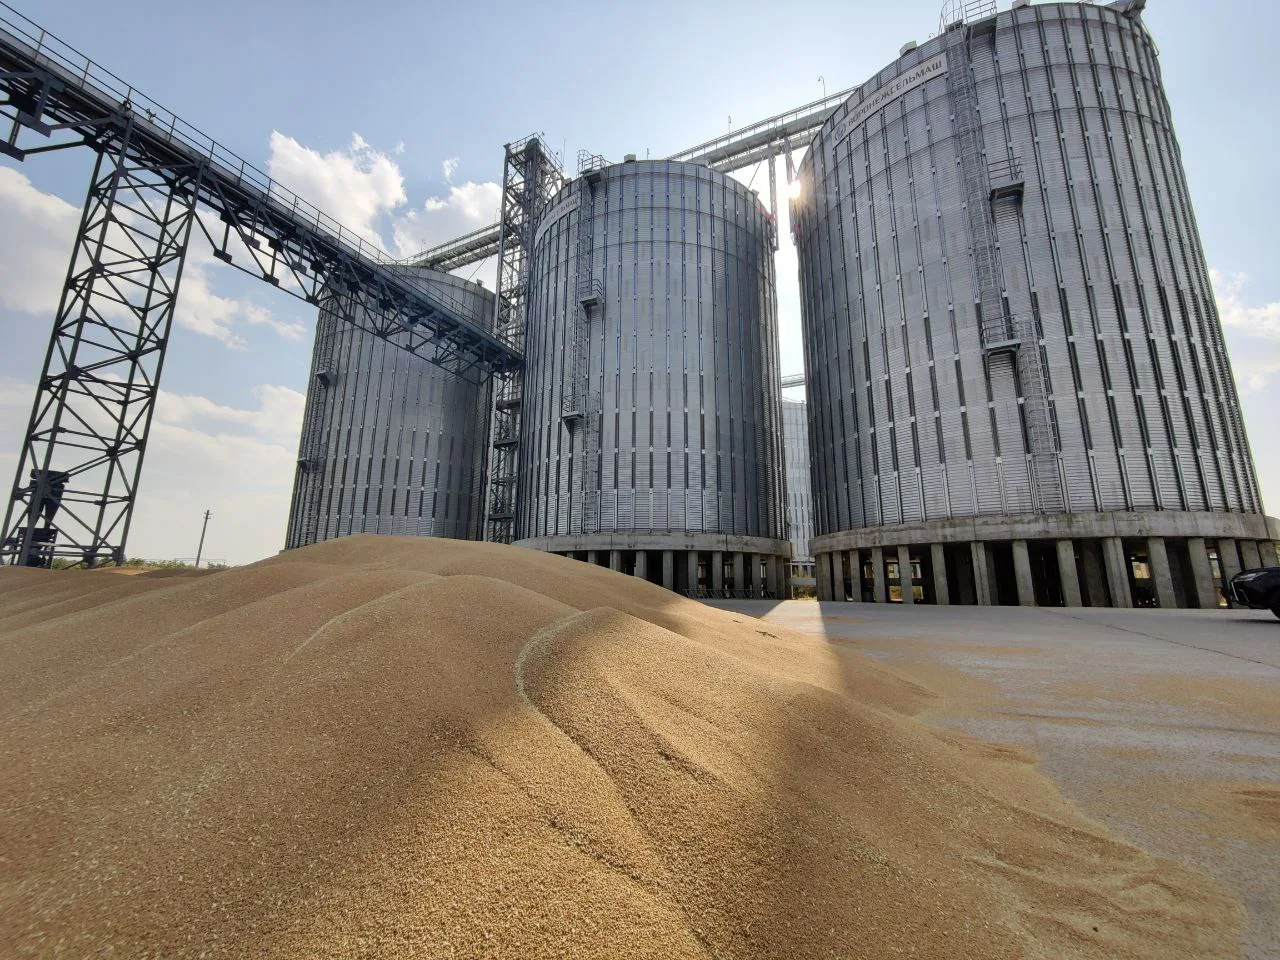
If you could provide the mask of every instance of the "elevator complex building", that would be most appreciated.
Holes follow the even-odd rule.
[[[821,599],[984,604],[1217,606],[1217,584],[1241,568],[1275,562],[1276,525],[1265,516],[1153,43],[1141,19],[1141,2],[1017,4],[997,15],[992,4],[966,4],[944,15],[937,38],[904,51],[830,115],[802,159],[792,221],[800,262],[813,481],[818,592]]]
[[[781,597],[814,591],[820,599],[989,604],[1216,606],[1220,584],[1240,568],[1275,563],[1276,523],[1265,516],[1153,43],[1142,21],[1143,1],[1046,3],[948,0],[934,39],[904,45],[898,58],[866,82],[663,158],[608,162],[583,150],[571,172],[537,134],[505,146],[498,223],[397,261],[3,3],[0,10],[0,153],[19,162],[58,149],[93,149],[98,157],[0,536],[0,563],[122,563],[189,236],[203,234],[216,258],[320,309],[286,546],[366,532],[494,540],[607,566],[694,597]],[[778,167],[784,163],[799,270],[805,375],[781,378],[777,313]],[[456,273],[488,259],[498,264],[492,293]],[[781,389],[804,383],[806,403],[782,401]]]

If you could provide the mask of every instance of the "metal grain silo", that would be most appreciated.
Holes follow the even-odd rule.
[[[786,541],[772,224],[754,192],[729,177],[699,165],[662,161],[632,162],[586,170],[555,197],[536,225],[529,276],[518,533],[522,545],[591,559],[689,593],[783,589]]]
[[[319,314],[286,547],[291,548],[356,533],[406,534],[478,540],[482,522],[481,481],[487,449],[491,389],[487,381],[478,385],[447,372],[341,319],[327,306]],[[475,283],[427,269],[406,267],[404,273],[447,298],[464,317],[488,330],[493,326],[493,294]]]
[[[804,158],[793,216],[801,270],[820,596],[989,603],[1217,605],[1215,578],[1255,561],[1277,531],[1265,518],[1153,43],[1140,17],[1140,1],[1110,4],[1044,3],[996,13],[994,3],[957,3],[935,39],[912,48],[861,87],[825,124]]]

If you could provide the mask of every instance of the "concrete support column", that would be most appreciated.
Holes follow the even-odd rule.
[[[1166,545],[1163,538],[1155,537],[1147,539],[1149,565],[1159,605],[1162,609],[1176,609],[1178,605]]]
[[[1220,570],[1222,578],[1222,592],[1228,599],[1230,605],[1230,598],[1228,586],[1233,577],[1242,571],[1236,541],[1232,539],[1218,539],[1217,544]]]
[[[1239,540],[1238,543],[1240,551],[1243,569],[1256,569],[1263,566],[1260,553],[1258,542],[1251,540]]]
[[[888,600],[883,548],[879,547],[872,547],[873,582],[873,594],[875,602],[885,604]]]
[[[818,601],[828,601],[832,599],[831,583],[832,555],[828,553],[816,555],[815,562],[816,584],[817,597]]]
[[[899,578],[902,601],[904,605],[914,604],[914,583],[910,558],[910,546],[902,545],[897,548]]]
[[[1036,606],[1034,583],[1030,562],[1028,546],[1026,540],[1014,540],[1011,544],[1019,602],[1020,606]]]
[[[1206,543],[1203,538],[1191,538],[1186,542],[1194,581],[1195,596],[1201,609],[1215,609],[1219,606],[1218,591],[1214,581]]]
[[[766,576],[767,588],[773,599],[783,599],[781,571],[781,558],[775,555],[766,558]]]
[[[740,552],[735,552],[732,557],[733,583],[734,590],[743,591],[746,589],[747,585],[745,581],[745,567],[744,554]]]
[[[985,543],[980,541],[972,541],[970,547],[975,589],[975,597],[977,605],[993,605],[993,595],[989,572],[988,551]]]
[[[723,552],[716,551],[711,554],[711,588],[718,592],[723,591],[724,587],[723,569],[724,565],[723,560]]]
[[[1131,608],[1133,604],[1129,581],[1129,569],[1128,558],[1121,539],[1112,537],[1102,540],[1105,567],[1111,596],[1112,606],[1118,608]]]
[[[593,565],[599,565],[599,556],[598,551],[587,551],[587,562]]]
[[[1269,567],[1280,565],[1278,558],[1277,546],[1274,541],[1267,540],[1258,542],[1259,552],[1262,566]]]
[[[1095,606],[1104,606],[1103,599],[1106,594],[1106,581],[1100,545],[1092,541],[1085,541],[1080,544],[1080,548],[1084,579],[1083,583],[1090,605]]]
[[[621,572],[623,568],[622,557],[622,551],[618,550],[611,550],[609,553],[609,568],[614,571]]]
[[[930,553],[935,602],[938,605],[950,605],[950,592],[947,578],[944,545],[940,543],[930,544]]]
[[[669,590],[675,591],[675,575],[674,552],[669,550],[662,551],[662,582],[664,587]]]
[[[648,574],[647,551],[641,550],[636,552],[634,572],[635,577],[641,579],[647,579]]]
[[[748,567],[748,572],[749,590],[752,597],[759,597],[761,593],[760,559],[758,554],[746,554],[746,560]]]
[[[686,585],[690,595],[695,595],[699,586],[698,581],[699,555],[697,551],[685,551],[686,563]]]
[[[1065,607],[1081,607],[1083,603],[1075,556],[1075,547],[1072,540],[1057,540],[1056,545],[1056,551],[1060,575],[1061,590]]]
[[[853,602],[862,602],[863,598],[861,580],[862,571],[860,550],[854,549],[846,551],[850,575],[850,597]]]

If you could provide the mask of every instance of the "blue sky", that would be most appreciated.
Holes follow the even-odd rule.
[[[284,0],[209,4],[66,1],[16,4],[22,12],[352,227],[377,235],[388,250],[400,255],[494,219],[503,143],[537,130],[569,158],[581,147],[617,160],[625,153],[664,155],[822,95],[860,83],[893,59],[904,40],[924,40],[936,29],[940,3],[738,4],[488,4],[483,7],[384,1],[355,13],[353,4]],[[197,247],[188,261],[129,553],[165,559],[193,555],[203,509],[214,510],[205,556],[242,563],[276,552],[283,540],[314,316],[304,304],[222,266]],[[1280,28],[1280,10],[1259,0],[1215,8],[1188,0],[1152,0],[1144,17],[1156,38],[1202,234],[1218,295],[1265,498],[1273,514],[1280,510],[1280,453],[1269,418],[1280,409],[1280,272],[1274,271],[1280,206],[1274,93],[1280,72],[1268,41]],[[9,483],[93,158],[85,151],[68,151],[19,164],[0,159],[0,472]],[[778,261],[783,370],[802,369],[794,252],[784,246]]]

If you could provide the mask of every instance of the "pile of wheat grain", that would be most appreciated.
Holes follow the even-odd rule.
[[[352,537],[200,578],[0,569],[0,955],[22,957],[744,957],[1233,957],[1238,906],[1206,881],[1121,843],[1075,813],[1020,755],[935,730],[914,718],[931,693],[853,653],[676,597],[660,588],[570,560],[497,545],[408,538]]]

